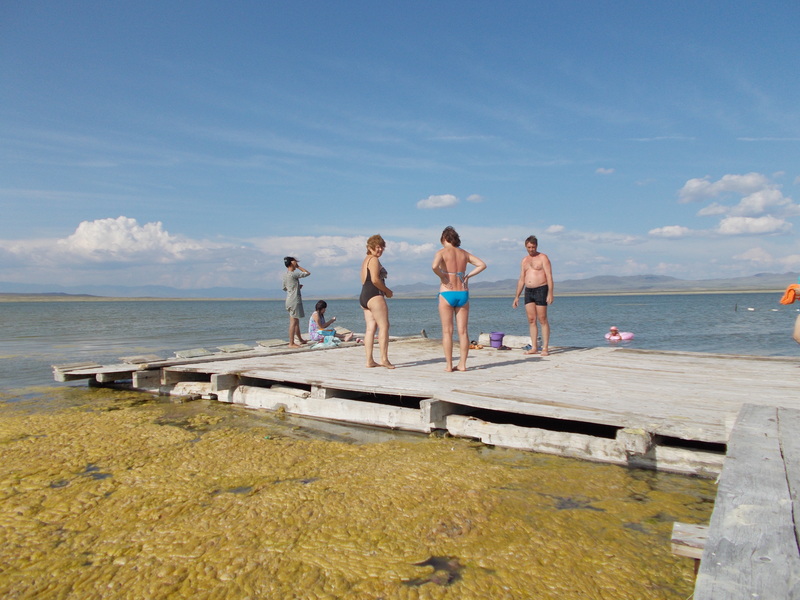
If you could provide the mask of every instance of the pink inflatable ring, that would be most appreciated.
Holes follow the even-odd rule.
[[[621,341],[625,341],[630,340],[634,338],[634,334],[631,332],[619,332],[617,327],[612,327],[609,332],[604,335],[606,339],[611,342]]]

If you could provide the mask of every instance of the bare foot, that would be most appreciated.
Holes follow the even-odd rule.
[[[549,356],[549,353],[548,348],[543,348],[541,352],[541,355],[544,356]]]
[[[373,360],[373,361],[368,362],[366,365],[367,368],[372,368],[380,366],[378,363]]]
[[[468,371],[467,370],[466,366],[461,366],[460,364],[457,368],[457,371],[464,372]]]
[[[290,343],[288,346],[290,348],[299,348],[301,347],[297,344]]]
[[[395,369],[396,367],[391,363],[387,361],[380,364],[382,365],[379,366],[382,366],[388,369]]]
[[[453,369],[452,365],[449,365],[445,367],[444,371],[447,372],[452,372],[453,370]]]
[[[353,332],[346,334],[343,341],[347,342],[351,340],[353,337]]]
[[[527,351],[523,354],[528,355],[534,355],[539,353],[538,349],[532,349]]]
[[[307,344],[308,342],[309,341],[302,339],[300,339],[298,340],[299,344]]]

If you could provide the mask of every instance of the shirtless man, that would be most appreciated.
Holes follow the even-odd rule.
[[[538,354],[538,332],[537,320],[541,326],[542,338],[541,356],[549,356],[549,345],[550,329],[547,317],[547,306],[553,302],[553,295],[554,287],[550,259],[544,254],[537,251],[538,241],[535,236],[530,236],[525,240],[525,245],[528,255],[521,261],[521,271],[512,306],[517,309],[519,297],[524,287],[525,293],[525,307],[528,320],[531,340],[531,349],[525,354]]]

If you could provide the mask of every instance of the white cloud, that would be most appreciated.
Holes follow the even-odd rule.
[[[597,168],[595,171],[596,174],[604,174],[602,175],[608,174],[612,174],[616,171],[615,170],[614,168]]]
[[[583,242],[587,242],[593,244],[607,244],[617,246],[627,246],[639,244],[645,241],[642,237],[628,234],[612,232],[589,232],[574,230],[568,230],[562,225],[550,225],[545,230],[545,234],[552,235],[553,241],[557,240],[571,244],[579,244]],[[541,247],[543,243],[542,238],[539,241]]]
[[[800,138],[792,137],[761,137],[757,138],[751,137],[741,137],[737,138],[738,141],[753,142],[793,142],[800,141]]]
[[[270,237],[250,240],[251,244],[273,260],[278,260],[286,256],[295,256],[305,266],[329,267],[349,265],[359,265],[366,254],[367,236],[292,236]],[[432,256],[438,244],[431,242],[416,244],[401,240],[395,240],[384,234],[383,236],[387,243],[385,255],[395,260],[425,254]]]
[[[756,218],[748,217],[725,217],[719,224],[717,228],[717,232],[723,235],[768,234],[777,233],[785,233],[791,230],[792,225],[784,220],[768,215]]]
[[[683,226],[673,225],[653,229],[648,232],[648,234],[655,237],[670,238],[680,238],[685,237],[691,234],[691,230]]]
[[[711,181],[710,177],[690,179],[679,192],[680,203],[699,202],[720,196],[732,194],[742,196],[737,203],[712,202],[698,211],[697,215],[701,217],[723,217],[714,230],[717,234],[728,235],[765,235],[790,232],[792,228],[789,218],[800,215],[800,205],[784,195],[779,185],[763,174],[751,172],[743,175],[726,175],[716,181]],[[655,235],[663,235],[670,231],[659,229]]]
[[[617,273],[620,275],[630,275],[645,274],[649,272],[649,266],[645,263],[640,263],[633,259],[628,258],[624,262]]]
[[[467,201],[473,203],[479,203],[484,201],[484,200],[483,196],[477,194],[473,194],[467,197]]]
[[[776,262],[782,266],[782,269],[793,271],[797,271],[800,270],[800,254],[794,254],[779,258]]]
[[[312,273],[307,289],[310,294],[356,294],[360,286],[359,271],[365,252],[366,237],[361,230],[324,235],[276,236],[219,243],[182,238],[169,232],[161,223],[138,224],[135,219],[121,218],[82,222],[71,235],[58,239],[0,240],[0,281],[62,284],[123,283],[127,285],[157,284],[185,288],[224,286],[251,287],[279,291],[284,255],[296,255]],[[530,222],[526,224],[471,226],[455,223],[466,248],[489,264],[485,282],[518,277],[519,261],[525,256],[524,239],[532,233],[540,234],[540,248],[553,259],[557,281],[601,274],[665,273],[688,278],[745,275],[755,268],[793,270],[798,268],[800,248],[793,240],[767,234],[788,230],[789,223],[777,217],[760,218],[728,215],[720,229],[699,230],[672,224],[649,231],[649,235],[573,230],[567,225]],[[367,233],[381,233],[388,242],[384,261],[394,286],[429,280],[430,262],[439,245],[440,227],[383,229]],[[744,243],[736,234],[763,235],[757,245]]]
[[[582,239],[591,243],[608,244],[622,246],[636,245],[644,242],[643,238],[633,235],[610,232],[602,232],[598,233],[587,233],[582,235]]]
[[[93,261],[102,262],[115,261],[126,262],[135,261],[172,262],[185,258],[186,252],[200,250],[204,247],[199,243],[174,236],[165,231],[161,222],[147,223],[141,227],[135,219],[121,216],[115,219],[109,218],[82,222],[71,236],[57,241],[59,251]]]
[[[792,205],[791,200],[784,197],[780,190],[773,188],[768,188],[752,193],[741,200],[739,204],[731,209],[730,214],[734,216],[755,216],[763,214],[773,208],[781,209]]]
[[[770,253],[760,247],[755,247],[733,257],[738,260],[746,261],[762,265],[766,265],[771,264],[774,260]]]
[[[433,258],[433,255],[439,247],[439,245],[432,243],[414,244],[402,241],[392,243],[393,248],[390,256],[400,257],[407,256],[413,257],[426,256]]]
[[[709,177],[689,179],[679,192],[679,202],[684,203],[701,201],[705,199],[716,197],[722,194],[731,192],[743,195],[748,195],[765,188],[770,188],[774,186],[765,175],[753,172],[743,175],[735,175],[729,174],[724,176],[716,182],[712,182]]]
[[[359,261],[366,253],[367,236],[312,236],[274,236],[249,240],[251,244],[265,255],[271,259],[280,260],[286,256],[295,256],[304,265],[335,266]]]
[[[697,216],[715,216],[728,214],[731,208],[720,204],[716,202],[714,202],[709,205],[703,208],[697,212]]]
[[[458,199],[456,196],[449,194],[443,195],[432,195],[425,199],[419,200],[417,203],[417,208],[424,209],[432,209],[452,207],[458,204]]]

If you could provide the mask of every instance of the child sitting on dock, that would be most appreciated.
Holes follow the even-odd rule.
[[[321,300],[315,304],[315,311],[311,316],[309,322],[309,327],[308,332],[310,340],[318,342],[323,340],[325,335],[321,332],[328,329],[336,320],[335,316],[326,322],[324,315],[327,308],[327,301]],[[335,333],[335,337],[344,341],[348,341],[353,337],[353,333],[348,331],[347,333]]]

